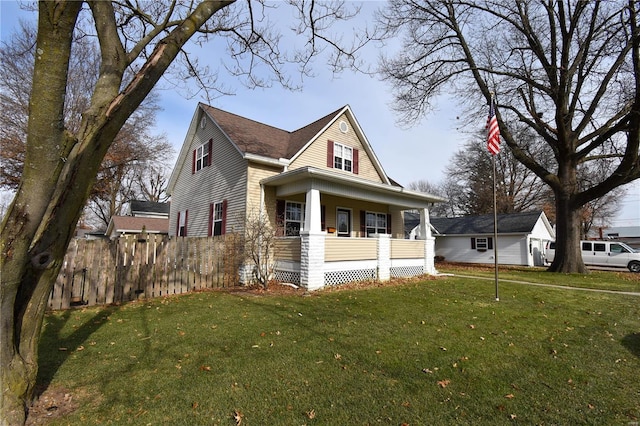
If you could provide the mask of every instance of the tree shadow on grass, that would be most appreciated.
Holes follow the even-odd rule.
[[[107,322],[109,315],[119,307],[110,307],[103,309],[97,310],[92,318],[83,322],[83,324],[77,327],[70,333],[65,335],[63,331],[68,322],[72,319],[77,311],[69,309],[62,312],[48,313],[46,318],[39,344],[39,365],[36,383],[35,398],[39,397],[49,386],[57,371],[69,356],[83,346],[90,336]]]
[[[640,332],[629,334],[622,338],[622,345],[628,349],[635,356],[640,358]]]

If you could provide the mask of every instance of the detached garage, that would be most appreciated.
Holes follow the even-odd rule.
[[[431,218],[431,225],[436,238],[435,245],[436,256],[444,257],[445,261],[489,264],[494,262],[494,232],[493,227],[494,219],[493,214],[485,215],[454,218]],[[555,233],[543,211],[497,215],[498,239],[497,244],[499,264],[510,265],[544,266],[544,250],[547,242],[555,239]]]

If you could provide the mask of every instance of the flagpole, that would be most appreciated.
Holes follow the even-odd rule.
[[[495,155],[492,155],[493,171],[493,202],[494,224],[494,258],[495,280],[495,300],[499,302],[499,290],[498,267],[498,243],[497,222],[496,183],[496,164]]]
[[[500,150],[500,136],[499,127],[495,111],[494,97],[494,93],[490,92],[489,110],[489,114],[487,122],[488,135],[487,136],[487,147],[492,156],[493,176],[493,203],[494,225],[494,234],[493,238],[495,281],[495,300],[499,302],[498,258],[498,240],[497,217],[497,205],[496,196],[497,189],[496,180],[496,162],[495,158]]]

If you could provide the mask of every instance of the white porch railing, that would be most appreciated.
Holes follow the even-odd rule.
[[[323,234],[313,234],[300,237],[286,237],[277,239],[275,247],[277,263],[275,273],[276,280],[302,285],[314,289],[328,285],[367,280],[385,280],[396,277],[414,276],[436,272],[433,268],[433,240],[410,240],[392,239],[387,235],[380,235],[376,238],[347,238],[327,237]],[[321,265],[321,271],[313,270],[313,277],[320,277],[321,282],[307,283],[303,282],[308,275],[301,274],[302,269],[311,265]],[[316,252],[305,253],[302,247],[307,247],[302,238],[313,239]]]

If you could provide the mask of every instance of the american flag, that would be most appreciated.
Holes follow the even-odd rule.
[[[492,155],[497,155],[500,151],[500,133],[498,124],[495,112],[494,101],[492,96],[490,103],[490,108],[487,122],[488,136],[487,143],[487,147],[489,151]]]

